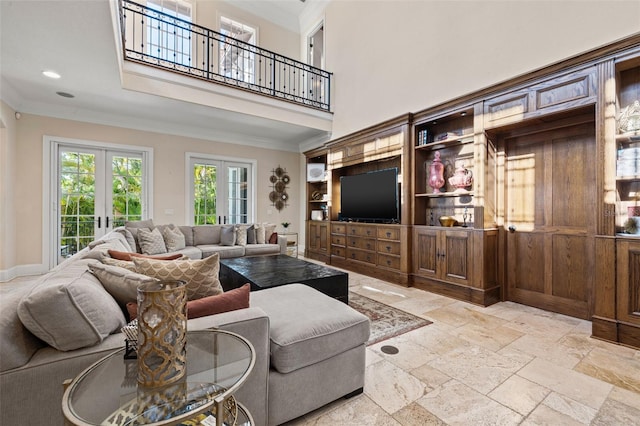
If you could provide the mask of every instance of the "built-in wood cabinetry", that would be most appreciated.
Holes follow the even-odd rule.
[[[617,317],[619,321],[618,330],[618,341],[623,344],[635,347],[640,348],[640,333],[637,332],[640,327],[640,239],[634,239],[620,238],[617,244]]]
[[[305,253],[305,256],[314,259],[322,261],[329,261],[329,221],[323,221],[309,220],[307,223],[307,241]]]
[[[378,277],[399,284],[407,286],[409,284],[408,277],[407,227],[395,224],[372,224],[345,222],[331,222],[331,264],[353,270],[368,275],[372,275],[372,271]]]
[[[640,33],[624,39],[444,103],[342,137],[306,154],[308,162],[316,161],[321,151],[331,175],[326,184],[330,225],[326,227],[326,249],[318,237],[307,238],[307,252],[326,251],[326,261],[345,268],[482,305],[507,300],[591,320],[593,337],[640,348],[640,229],[640,163],[640,112],[624,115],[640,97]],[[401,219],[399,224],[371,224],[340,222],[340,177],[386,167],[399,167],[401,179]],[[437,155],[444,166],[444,185],[437,191],[429,185],[430,169]],[[456,188],[449,179],[458,172],[473,175],[473,182],[463,188]],[[458,223],[453,227],[440,226],[439,217],[452,216]],[[626,118],[631,126],[620,126]],[[307,204],[308,213],[315,206]]]

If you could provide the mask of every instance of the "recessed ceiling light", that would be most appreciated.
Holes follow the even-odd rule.
[[[61,75],[54,71],[48,70],[46,70],[41,73],[48,78],[57,79],[61,78]]]
[[[72,94],[65,92],[64,92],[59,91],[55,93],[58,94],[60,96],[67,98],[72,98],[76,97]]]

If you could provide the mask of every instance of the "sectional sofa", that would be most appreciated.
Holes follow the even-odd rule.
[[[120,305],[90,270],[91,266],[101,265],[107,248],[133,251],[124,232],[113,231],[30,284],[2,296],[0,318],[0,425],[27,424],[37,426],[63,423],[61,405],[64,380],[73,378],[93,363],[124,345],[124,336],[118,331],[128,321]],[[292,284],[251,293],[249,307],[188,320],[188,330],[219,328],[240,334],[251,342],[256,352],[256,364],[247,381],[235,396],[248,409],[257,425],[278,425],[305,414],[339,398],[361,392],[364,386],[365,346],[369,336],[369,319],[342,303],[302,284]],[[194,239],[192,247],[199,250],[204,257],[216,239],[205,245],[192,227]],[[190,255],[197,257],[195,250],[188,249]]]

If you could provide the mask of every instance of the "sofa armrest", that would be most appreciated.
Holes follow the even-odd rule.
[[[280,247],[280,254],[287,254],[287,237],[279,235],[278,236],[278,244]]]
[[[236,399],[244,405],[252,415],[256,425],[266,426],[268,417],[268,383],[270,356],[270,349],[269,318],[263,310],[257,307],[248,308],[189,320],[187,328],[191,330],[199,330],[211,328],[217,328],[236,333],[247,339],[254,346],[256,361],[253,369],[247,380],[235,394]]]

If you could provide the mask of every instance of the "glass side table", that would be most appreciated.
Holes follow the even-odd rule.
[[[124,359],[124,348],[109,355],[92,365],[75,378],[66,389],[62,401],[62,409],[68,424],[81,426],[96,425],[254,425],[251,414],[231,396],[244,382],[255,365],[255,351],[250,342],[237,334],[221,330],[188,331],[187,338],[187,372],[185,378],[171,385],[151,388],[137,386],[137,359]]]
[[[298,257],[298,233],[292,232],[285,232],[279,235],[284,236],[287,240],[287,245],[286,254],[293,257]]]

